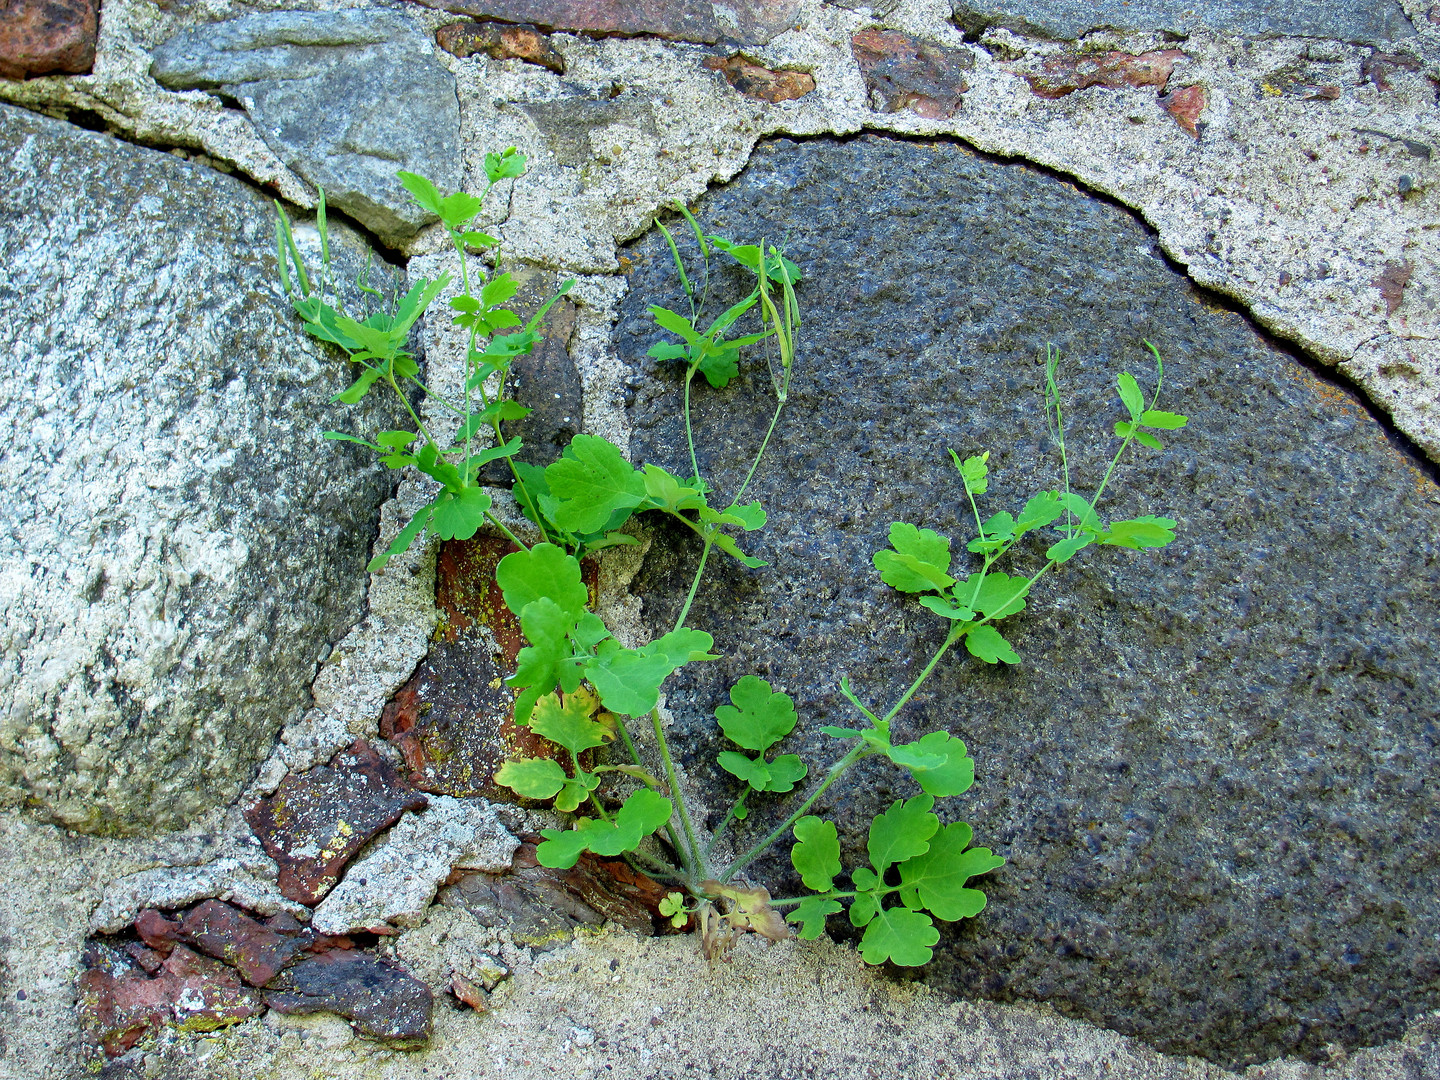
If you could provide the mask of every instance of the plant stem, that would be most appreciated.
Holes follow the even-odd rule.
[[[707,860],[729,824],[736,816],[737,812],[742,808],[751,789],[746,785],[741,790],[739,795],[719,827],[714,832],[709,842],[706,846],[704,854]]]
[[[703,576],[709,553],[714,543],[713,538],[707,537],[691,586],[673,629],[677,631],[683,627]]]
[[[767,448],[769,442],[785,404],[785,400],[779,400],[762,443],[743,482],[731,503],[738,505],[750,483]]]
[[[689,365],[684,382],[684,398],[683,415],[690,458],[692,465],[692,474],[698,482],[700,478],[700,474],[693,436],[690,403],[690,391],[691,383],[699,365],[698,361]]]
[[[710,877],[709,868],[699,846],[683,795],[680,790],[657,706],[650,713],[654,731],[660,751],[675,804],[679,812],[688,843],[688,850],[682,850],[692,875],[698,874],[705,878]]]
[[[523,550],[530,550],[530,545],[528,545],[521,540],[501,521],[491,512],[491,511],[485,510],[485,517],[509,539],[513,543]]]
[[[889,722],[911,698],[930,675],[940,660],[957,641],[964,635],[953,627],[947,634],[945,640],[913,683],[883,718],[883,722]]]
[[[729,866],[720,877],[719,881],[726,882],[765,851],[803,816],[820,796],[861,758],[869,752],[868,746],[862,741],[831,767],[823,781],[809,797],[778,827],[762,841],[750,849]]]

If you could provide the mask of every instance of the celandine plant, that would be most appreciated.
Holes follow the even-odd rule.
[[[310,334],[342,348],[361,373],[338,399],[352,404],[379,385],[398,395],[414,426],[364,437],[327,431],[326,437],[366,444],[392,469],[415,467],[439,483],[439,492],[369,566],[377,572],[425,532],[441,539],[470,538],[487,522],[519,548],[500,561],[495,577],[526,638],[513,678],[515,719],[557,747],[556,757],[507,760],[494,779],[519,794],[579,815],[570,829],[545,829],[536,856],[544,866],[568,869],[584,852],[625,859],[673,887],[660,908],[679,927],[697,918],[707,956],[721,955],[742,931],[812,939],[847,905],[866,962],[927,963],[939,936],[933,920],[952,921],[980,913],[986,897],[968,882],[1004,863],[987,848],[971,846],[972,828],[960,821],[942,825],[934,800],[963,795],[974,781],[974,763],[961,739],[941,730],[909,743],[893,743],[890,724],[955,645],[986,664],[1020,662],[996,624],[1023,609],[1039,579],[1089,546],[1157,548],[1173,540],[1174,520],[1151,516],[1106,523],[1096,507],[1131,444],[1160,448],[1154,431],[1183,427],[1186,418],[1156,409],[1164,365],[1152,345],[1158,377],[1148,406],[1136,380],[1126,372],[1117,383],[1128,418],[1115,425],[1121,443],[1092,498],[1072,490],[1054,350],[1047,354],[1045,406],[1062,465],[1063,489],[1038,492],[1014,515],[1003,511],[982,519],[976,498],[987,494],[987,453],[953,459],[976,523],[968,573],[955,568],[950,539],[914,524],[896,521],[873,561],[882,580],[944,620],[943,641],[914,682],[882,713],[842,679],[840,687],[863,726],[821,728],[848,748],[802,796],[795,790],[811,773],[797,754],[773,752],[797,725],[795,703],[758,676],[742,677],[714,714],[734,749],[719,753],[718,764],[740,783],[734,803],[708,840],[703,841],[678,782],[657,705],[664,680],[685,664],[714,660],[712,635],[686,624],[693,600],[714,550],[755,570],[767,564],[743,552],[741,538],[764,527],[767,515],[757,500],[743,501],[786,404],[801,321],[796,291],[803,272],[776,247],[707,235],[685,207],[676,207],[693,233],[701,261],[698,276],[688,273],[673,236],[660,221],[689,310],[649,309],[658,326],[678,339],[652,347],[650,356],[682,366],[689,474],[681,477],[653,463],[636,470],[605,438],[577,434],[559,459],[543,469],[514,459],[522,440],[505,436],[503,425],[530,412],[505,394],[510,369],[537,345],[547,304],[526,322],[505,306],[518,289],[511,275],[499,271],[499,241],[470,227],[494,185],[525,172],[525,159],[512,148],[486,157],[487,188],[481,195],[441,194],[425,178],[402,172],[398,176],[417,203],[440,218],[461,260],[461,293],[448,302],[467,339],[463,393],[452,401],[430,390],[406,346],[412,327],[454,280],[450,274],[419,282],[390,309],[355,319],[340,312],[333,293],[323,192],[318,215],[322,265],[315,279],[307,272],[282,210],[277,221],[277,255],[283,284]],[[637,541],[621,530],[636,513],[663,513],[696,533],[703,544],[692,583],[673,628],[641,649],[624,647],[590,608],[579,560],[589,553]],[[689,413],[695,375],[720,389],[736,376],[742,350],[765,348],[777,405],[739,490],[724,500],[700,474]],[[873,818],[866,847],[869,865],[844,869],[836,825],[808,812],[857,762],[883,755],[911,776],[920,791]],[[717,842],[758,798],[787,798],[792,808],[780,825],[728,863],[716,858]],[[542,538],[527,545],[495,515],[478,469],[496,459],[508,463],[517,504]],[[752,862],[785,837],[807,895],[780,899],[742,877]],[[711,262],[718,253],[737,262],[753,280],[749,293],[707,322]],[[1028,576],[995,569],[1028,533],[1050,533],[1044,564]],[[410,404],[416,390],[455,417],[456,435],[439,441]],[[664,776],[647,769],[629,730],[632,722],[650,723]],[[492,251],[498,271],[487,276],[468,267],[466,249]],[[629,761],[592,763],[593,753],[618,739]],[[622,799],[601,796],[607,777],[634,788]]]

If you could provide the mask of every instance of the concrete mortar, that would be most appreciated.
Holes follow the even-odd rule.
[[[659,41],[554,37],[570,68],[563,77],[517,61],[439,57],[458,79],[467,187],[474,189],[485,151],[514,143],[531,155],[531,174],[511,190],[496,189],[492,227],[511,255],[581,278],[575,348],[593,428],[625,447],[621,370],[608,336],[622,289],[616,245],[645,231],[655,211],[736,175],[761,137],[887,131],[923,138],[958,138],[983,151],[1049,167],[1134,210],[1156,231],[1161,248],[1198,283],[1236,300],[1266,329],[1351,379],[1433,460],[1440,461],[1440,347],[1437,343],[1436,161],[1408,145],[1440,146],[1434,80],[1440,77],[1440,31],[1427,0],[1402,0],[1418,36],[1393,45],[1421,62],[1383,91],[1361,76],[1368,47],[1295,37],[1252,42],[1200,30],[1178,45],[1153,34],[1090,34],[1086,50],[1183,48],[1170,85],[1207,87],[1206,127],[1192,138],[1161,109],[1153,89],[1089,89],[1052,102],[1033,96],[1020,76],[1067,46],[997,30],[966,44],[943,0],[903,0],[878,17],[808,0],[793,31],[745,54],[760,63],[810,72],[818,89],[800,100],[767,106],[740,96],[700,62],[716,50]],[[1199,1061],[1160,1056],[1135,1041],[1030,1007],[955,1003],[865,967],[842,945],[743,946],[729,965],[706,966],[689,938],[641,940],[617,933],[584,938],[534,961],[512,948],[513,974],[482,1017],[441,1004],[430,1050],[404,1055],[359,1040],[336,1017],[268,1018],[205,1038],[164,1036],[110,1067],[111,1074],[156,1077],[357,1077],[610,1075],[936,1075],[940,1056],[955,1077],[1221,1078],[1237,1075]],[[224,896],[215,868],[229,857],[264,890],[264,865],[235,858],[236,816],[217,810],[182,832],[131,842],[78,837],[11,812],[0,815],[0,987],[0,1079],[51,1080],[89,1075],[73,1015],[75,963],[94,914],[136,875],[158,871],[173,896],[192,886]],[[255,11],[386,7],[430,31],[454,17],[401,3],[207,0],[161,7],[147,0],[106,0],[94,75],[0,82],[0,99],[54,115],[75,117],[265,185],[299,208],[314,207],[314,192],[273,155],[246,117],[203,92],[168,93],[148,78],[149,50],[182,29]],[[314,686],[315,709],[285,733],[250,794],[272,790],[289,769],[307,769],[356,736],[373,734],[381,706],[424,654],[433,625],[434,550],[419,548],[370,581],[370,613],[331,654]],[[850,50],[850,34],[877,24],[974,54],[964,107],[950,120],[874,111]],[[1406,1039],[1315,1065],[1285,1059],[1245,1071],[1250,1080],[1382,1080],[1440,1075],[1440,1015],[1417,1020]],[[1313,68],[1343,88],[1338,100],[1306,100],[1265,90],[1273,72]],[[386,509],[378,544],[384,546],[428,493],[412,481]],[[1400,305],[1390,312],[1373,283],[1392,265],[1414,266]],[[563,145],[543,125],[606,101]],[[442,946],[422,924],[396,946],[418,960]],[[431,255],[444,245],[433,229],[411,240],[404,255]],[[616,568],[617,597],[635,570]],[[644,633],[632,609],[629,636]]]

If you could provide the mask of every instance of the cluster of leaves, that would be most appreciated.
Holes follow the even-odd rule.
[[[525,798],[549,800],[562,812],[590,811],[567,829],[545,829],[536,856],[546,867],[571,868],[584,852],[629,859],[677,887],[659,908],[678,928],[697,917],[707,955],[719,955],[741,931],[787,938],[792,923],[813,940],[847,901],[866,962],[927,963],[939,935],[933,923],[974,916],[986,898],[967,883],[1004,863],[987,848],[971,848],[971,828],[932,813],[936,799],[963,795],[975,781],[975,764],[962,741],[944,730],[907,742],[892,742],[891,723],[951,647],[961,641],[982,662],[1019,662],[993,623],[1021,611],[1038,579],[1088,546],[1159,547],[1174,539],[1174,520],[1151,516],[1104,523],[1094,509],[1130,443],[1159,448],[1154,431],[1180,429],[1186,418],[1156,410],[1163,365],[1148,409],[1135,379],[1122,373],[1117,386],[1129,419],[1115,425],[1122,444],[1090,501],[1072,493],[1053,352],[1046,361],[1046,404],[1064,470],[1064,488],[1033,495],[1016,516],[1002,511],[982,521],[975,499],[988,491],[988,453],[953,459],[974,513],[978,535],[966,546],[979,565],[960,577],[946,536],[907,522],[892,523],[888,547],[872,557],[882,579],[949,623],[942,645],[915,681],[882,717],[842,679],[840,689],[869,727],[819,729],[849,746],[802,798],[792,794],[812,773],[796,753],[771,754],[798,724],[794,700],[755,675],[742,678],[714,713],[723,734],[740,749],[719,752],[718,765],[742,785],[731,809],[703,849],[688,812],[656,706],[663,683],[682,665],[714,659],[712,635],[684,624],[712,548],[753,569],[766,565],[743,550],[738,539],[767,523],[759,501],[742,502],[788,397],[800,312],[795,292],[802,270],[773,245],[744,245],[706,233],[682,205],[705,267],[697,289],[669,229],[659,221],[689,305],[688,315],[657,305],[649,309],[658,327],[680,340],[657,342],[648,355],[684,365],[684,417],[692,474],[683,478],[651,462],[637,469],[608,440],[582,433],[544,469],[514,460],[521,439],[505,437],[503,425],[530,412],[504,393],[512,365],[534,349],[549,302],[526,322],[506,306],[519,288],[509,273],[472,273],[466,250],[489,252],[498,267],[499,241],[471,227],[495,184],[523,175],[526,160],[512,149],[486,157],[487,187],[483,195],[441,194],[422,176],[398,174],[415,201],[439,219],[461,259],[461,291],[448,303],[467,340],[463,399],[454,403],[431,394],[407,345],[413,326],[455,279],[421,280],[389,310],[352,320],[334,305],[323,191],[318,215],[323,271],[313,286],[282,211],[276,226],[282,283],[311,335],[339,346],[362,371],[338,400],[355,404],[377,385],[388,386],[409,411],[415,430],[382,431],[372,440],[331,431],[325,436],[368,445],[391,468],[413,467],[436,480],[440,490],[370,566],[376,572],[425,532],[442,539],[470,538],[487,520],[518,546],[497,565],[496,580],[526,639],[511,679],[515,719],[556,747],[557,755],[506,761],[494,779]],[[689,595],[672,630],[639,649],[623,645],[591,609],[580,560],[596,550],[637,542],[625,529],[634,514],[663,513],[696,533],[704,545]],[[690,419],[690,387],[697,374],[718,389],[737,376],[742,350],[764,344],[776,397],[776,410],[743,483],[724,505],[699,470]],[[896,802],[870,824],[866,865],[851,867],[843,889],[837,826],[808,811],[859,759],[881,755],[907,773],[922,793]],[[730,822],[748,819],[747,798],[761,793],[798,802],[777,829],[722,868],[711,867],[713,849]],[[811,895],[776,900],[762,887],[733,880],[757,857],[789,834],[792,863]],[[503,458],[514,476],[516,501],[542,538],[526,545],[496,517],[478,470]],[[713,252],[725,253],[754,279],[748,294],[706,323]],[[1055,529],[1042,569],[1026,578],[993,569],[1026,535]],[[437,441],[409,402],[414,389],[434,399],[457,420],[453,439]],[[663,781],[646,769],[626,724],[648,715],[665,771]],[[639,785],[618,803],[601,798],[602,782],[615,774]],[[603,751],[619,737],[632,762],[614,765]],[[676,858],[647,839],[663,831]],[[738,332],[753,311],[759,329]]]
[[[873,562],[883,581],[903,593],[920,594],[921,605],[950,622],[949,643],[963,640],[968,652],[985,663],[1019,664],[1019,656],[993,624],[1024,609],[1031,589],[1042,576],[1092,545],[1139,549],[1163,547],[1175,539],[1176,520],[1155,514],[1105,523],[1095,509],[1118,461],[1133,440],[1157,449],[1162,444],[1148,429],[1175,430],[1185,426],[1187,417],[1146,407],[1136,379],[1125,371],[1117,379],[1120,400],[1132,418],[1114,425],[1122,443],[1094,496],[1088,500],[1070,489],[1066,464],[1066,489],[1041,491],[1030,498],[1017,515],[1003,510],[982,521],[975,497],[987,494],[989,451],[963,460],[951,449],[950,455],[960,475],[977,525],[977,536],[967,544],[967,550],[981,559],[980,568],[960,578],[952,575],[951,539],[933,531],[902,522],[892,523],[889,534],[890,547],[874,553]],[[991,569],[1025,536],[1054,526],[1060,534],[1046,548],[1044,565],[1028,578]],[[1163,363],[1157,351],[1156,400],[1163,380]],[[1054,387],[1055,356],[1051,354],[1047,368],[1047,385]],[[1046,396],[1057,411],[1059,397]],[[1058,441],[1063,455],[1063,432]]]
[[[814,816],[806,816],[795,823],[791,859],[807,888],[817,891],[800,902],[787,919],[801,925],[800,938],[813,940],[823,931],[826,918],[842,909],[840,898],[850,898],[849,921],[865,930],[859,948],[866,963],[877,964],[888,960],[904,967],[928,964],[939,937],[932,918],[948,922],[977,915],[986,905],[985,893],[967,886],[968,880],[1005,864],[986,847],[971,848],[972,831],[968,823],[956,822],[942,826],[929,793],[899,801],[871,821],[867,845],[869,865],[850,870],[852,890],[836,890],[833,880],[841,873],[840,850],[836,825]],[[886,906],[892,896],[900,902]]]
[[[362,372],[335,400],[356,404],[379,384],[392,390],[409,414],[415,430],[384,430],[371,439],[331,430],[324,437],[366,445],[391,469],[416,468],[440,484],[438,493],[399,533],[388,550],[374,557],[368,568],[376,573],[426,531],[440,539],[470,539],[487,519],[498,525],[491,511],[492,498],[477,476],[486,463],[504,458],[513,467],[522,440],[503,438],[501,423],[526,417],[531,409],[504,397],[505,380],[515,359],[529,354],[542,339],[538,330],[554,298],[525,322],[506,305],[519,289],[512,274],[498,273],[473,281],[466,249],[498,252],[499,240],[470,227],[495,184],[524,175],[525,158],[512,148],[485,156],[487,187],[480,197],[460,192],[443,197],[425,177],[402,171],[397,175],[416,203],[440,219],[460,257],[462,291],[449,301],[454,323],[468,332],[464,397],[459,403],[437,397],[421,380],[419,366],[407,346],[414,325],[455,279],[450,273],[418,281],[390,311],[378,310],[358,320],[342,313],[329,282],[331,263],[324,193],[322,189],[317,217],[322,263],[319,279],[312,283],[283,210],[277,202],[276,247],[282,283],[309,334],[340,347]],[[411,406],[412,389],[435,399],[459,421],[453,440],[439,441]],[[566,282],[556,297],[568,291],[572,283]],[[362,280],[361,289],[378,297]],[[481,446],[493,436],[495,445]]]

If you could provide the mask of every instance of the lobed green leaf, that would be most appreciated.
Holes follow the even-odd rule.
[[[787,694],[774,692],[767,681],[753,675],[747,675],[737,682],[728,695],[733,704],[718,706],[714,713],[721,728],[729,739],[745,749],[762,752],[776,744],[794,729],[797,717],[793,699]]]
[[[791,861],[806,887],[817,892],[823,892],[832,888],[834,878],[841,873],[840,851],[836,824],[812,815],[798,819],[792,830],[797,842],[792,848]]]
[[[564,529],[583,534],[600,531],[617,511],[636,508],[646,497],[645,477],[624,459],[618,448],[603,438],[580,433],[573,438],[565,456],[545,469],[546,480],[551,492],[558,501],[554,514],[555,524]]]
[[[987,663],[993,664],[1002,661],[1008,664],[1018,664],[1021,660],[1001,634],[990,625],[982,625],[974,628],[966,634],[965,641],[968,652]]]
[[[551,600],[562,610],[578,618],[588,601],[588,590],[584,584],[579,561],[558,546],[543,542],[525,550],[514,552],[501,559],[496,570],[496,581],[500,585],[507,607],[519,618],[530,604],[543,597]]]
[[[888,960],[900,966],[923,966],[933,958],[933,946],[939,941],[939,934],[930,918],[924,914],[901,907],[877,910],[867,926],[859,947],[863,959],[869,964],[879,964]]]
[[[556,795],[565,785],[569,779],[560,763],[548,758],[508,759],[494,775],[495,782],[509,788],[525,798],[547,799]]]
[[[799,924],[801,928],[797,936],[802,940],[816,940],[824,931],[827,916],[840,912],[843,906],[837,901],[818,896],[808,896],[786,917],[787,922]]]
[[[874,818],[870,826],[867,848],[871,864],[877,873],[883,873],[889,866],[909,859],[927,850],[929,839],[939,828],[939,819],[931,810],[935,800],[929,795],[923,794],[902,802],[897,800],[889,809]]]
[[[928,851],[901,864],[899,868],[903,885],[914,890],[920,903],[940,920],[951,921],[976,915],[985,907],[985,893],[965,886],[968,880],[1003,865],[1005,860],[993,854],[988,848],[967,849],[973,833],[968,824],[957,822],[943,828],[932,840]]]

